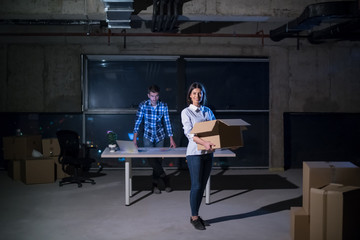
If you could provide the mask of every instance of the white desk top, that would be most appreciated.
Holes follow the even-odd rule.
[[[119,151],[114,152],[110,152],[109,148],[106,148],[101,155],[102,158],[171,158],[186,157],[186,149],[185,147],[173,148],[166,148],[162,147],[164,148],[139,148],[139,152],[137,153],[131,153]],[[217,149],[214,153],[214,157],[235,157],[236,155],[235,153],[229,150],[225,149]]]

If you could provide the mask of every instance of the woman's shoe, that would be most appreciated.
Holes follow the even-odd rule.
[[[190,221],[192,225],[193,225],[195,229],[200,230],[204,230],[206,229],[201,220],[199,219],[201,218],[195,219],[197,220],[192,220],[191,216],[190,219]]]
[[[198,219],[200,219],[201,223],[205,226],[210,226],[210,225],[207,221],[203,220],[199,215]]]

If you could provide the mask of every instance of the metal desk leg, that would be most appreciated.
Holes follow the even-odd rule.
[[[211,176],[209,176],[206,186],[205,193],[205,202],[206,204],[210,204],[210,187],[211,189],[210,184],[210,180]]]
[[[130,205],[130,174],[130,170],[131,158],[126,158],[125,161],[125,205],[128,206]]]
[[[132,188],[132,161],[133,160],[129,159],[129,196],[132,197],[132,191],[133,193]]]

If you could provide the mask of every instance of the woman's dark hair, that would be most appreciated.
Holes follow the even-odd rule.
[[[148,93],[152,92],[156,93],[160,93],[160,88],[156,85],[151,85],[148,89]]]
[[[205,88],[202,83],[197,82],[195,82],[191,84],[188,90],[187,94],[187,98],[186,98],[188,105],[192,104],[192,99],[191,101],[190,95],[193,90],[197,88],[201,89],[202,93],[202,99],[200,103],[201,105],[205,105],[207,100],[206,96],[206,92]]]

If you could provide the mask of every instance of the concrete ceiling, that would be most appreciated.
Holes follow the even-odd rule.
[[[268,33],[282,27],[287,25],[304,14],[305,9],[312,4],[320,4],[329,1],[305,0],[307,1],[289,0],[254,0],[250,1],[246,0],[181,0],[176,25],[176,33],[183,34],[197,34],[201,33],[213,34],[220,33],[227,27],[241,23],[271,23],[275,28],[269,29]],[[27,31],[31,31],[28,26],[34,26],[41,25],[54,27],[59,25],[78,26],[76,25],[100,26],[103,30],[107,28],[106,17],[106,13],[104,10],[104,4],[102,0],[35,0],[31,1],[15,0],[2,0],[0,3],[0,32],[10,32],[14,30],[16,26],[27,26]],[[133,5],[134,11],[131,16],[131,29],[127,32],[155,32],[152,27],[154,10],[153,5],[154,0],[134,0]],[[311,28],[304,29],[306,37],[314,26],[318,32],[334,25],[339,18],[333,18],[334,21],[321,21],[322,26],[320,30],[318,25],[314,24]],[[338,36],[347,35],[346,29],[358,30],[358,24],[352,26],[345,26],[343,32]],[[295,37],[300,35],[288,34],[284,34],[285,37]],[[359,8],[359,1],[353,1],[357,7],[357,13]],[[345,4],[350,1],[337,1]]]

